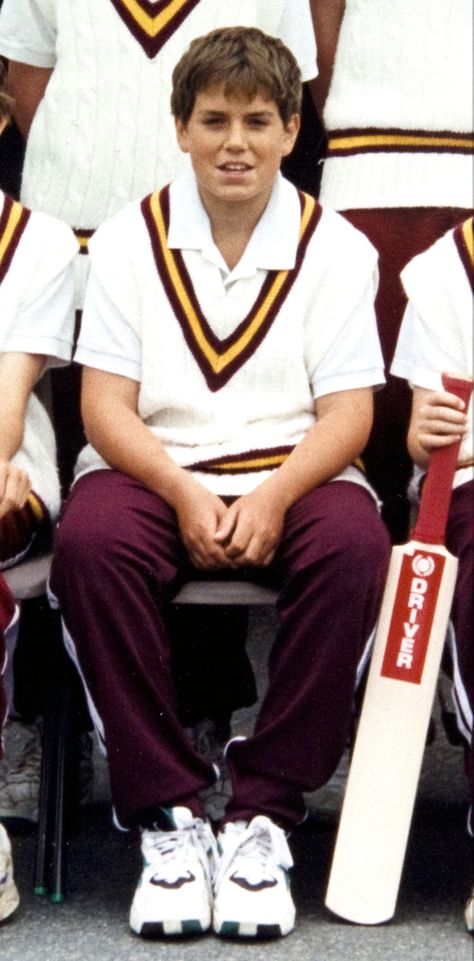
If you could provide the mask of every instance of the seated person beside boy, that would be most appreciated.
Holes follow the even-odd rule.
[[[473,312],[474,266],[473,221],[472,217],[446,234],[425,252],[412,260],[401,274],[409,301],[401,329],[391,372],[408,380],[413,388],[413,405],[408,440],[409,451],[416,465],[413,486],[416,498],[432,452],[462,437],[459,459],[448,521],[446,546],[460,560],[448,636],[453,668],[453,698],[459,729],[465,740],[470,803],[468,827],[470,835],[474,837],[474,727],[473,562],[474,484],[473,415],[472,398],[468,412],[456,396],[444,391],[441,380],[442,372],[473,377]],[[467,929],[474,933],[474,888],[465,913]]]
[[[0,191],[0,571],[12,566],[28,555],[59,514],[60,493],[56,466],[54,434],[47,412],[33,390],[49,360],[70,361],[72,349],[74,284],[72,262],[77,250],[77,244],[71,230],[49,215],[32,213]],[[0,572],[0,732],[10,707],[9,727],[22,723],[14,719],[13,688],[11,665],[18,615],[14,599]],[[10,843],[4,827],[0,824],[0,921],[9,916],[18,905],[18,894],[13,880]],[[0,62],[0,133],[6,127],[10,113],[10,99],[5,90],[4,66]],[[0,765],[3,802],[11,789],[11,809],[5,813],[14,813],[17,785],[8,781],[9,771],[4,760]],[[3,741],[0,735],[0,760],[3,756]],[[8,684],[3,683],[8,664]]]
[[[302,80],[294,57],[280,41],[252,28],[220,29],[194,41],[174,69],[172,103],[179,145],[190,155],[193,168],[166,188],[128,207],[98,229],[91,243],[91,273],[77,357],[84,364],[82,406],[89,446],[80,454],[76,481],[58,529],[51,587],[63,611],[66,643],[81,667],[95,721],[107,748],[115,815],[123,826],[140,828],[145,866],[131,908],[130,927],[142,937],[198,933],[211,927],[222,936],[282,936],[293,930],[295,912],[287,877],[292,861],[285,833],[305,818],[303,792],[316,789],[332,777],[349,735],[356,678],[369,650],[390,546],[372,490],[354,462],[366,443],[372,421],[372,393],[384,378],[373,307],[377,273],[376,254],[368,241],[338,215],[299,192],[279,175],[280,160],[291,151],[298,131]],[[278,587],[279,630],[270,654],[269,685],[251,738],[231,740],[227,752],[233,787],[216,845],[198,794],[216,779],[212,765],[196,753],[178,719],[164,609],[181,582],[198,571],[233,577],[249,572]]]

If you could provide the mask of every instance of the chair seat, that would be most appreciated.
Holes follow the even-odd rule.
[[[49,576],[52,559],[52,552],[29,560],[23,561],[16,566],[2,572],[3,576],[9,587],[14,597],[18,601],[40,597],[45,593],[47,580]]]
[[[174,597],[172,603],[180,605],[192,604],[199,605],[246,605],[250,606],[259,605],[274,605],[277,597],[276,590],[252,582],[241,580],[204,580],[187,581]]]

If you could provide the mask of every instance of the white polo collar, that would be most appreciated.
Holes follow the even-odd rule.
[[[173,249],[200,251],[205,259],[219,267],[223,273],[225,283],[255,275],[258,270],[279,270],[292,269],[295,265],[298,242],[301,211],[297,190],[278,173],[268,204],[257,225],[239,262],[231,272],[227,266],[212,237],[209,218],[200,198],[194,173],[190,170],[178,178],[170,185],[170,222],[168,234],[168,246]]]

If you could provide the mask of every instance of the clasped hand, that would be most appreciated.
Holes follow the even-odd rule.
[[[248,566],[267,566],[272,561],[282,533],[285,510],[275,497],[269,497],[261,487],[237,499],[228,507],[219,496],[201,488],[188,494],[176,508],[181,535],[193,565],[199,569],[212,570],[224,568],[235,569]]]

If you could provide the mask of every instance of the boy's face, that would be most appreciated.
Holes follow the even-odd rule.
[[[251,100],[239,93],[226,97],[223,86],[206,89],[197,95],[193,111],[187,125],[178,119],[176,123],[178,141],[182,151],[189,152],[204,205],[217,201],[232,203],[261,200],[263,208],[270,196],[273,184],[283,158],[291,152],[299,129],[299,118],[296,113],[285,127],[276,104],[262,93]]]

